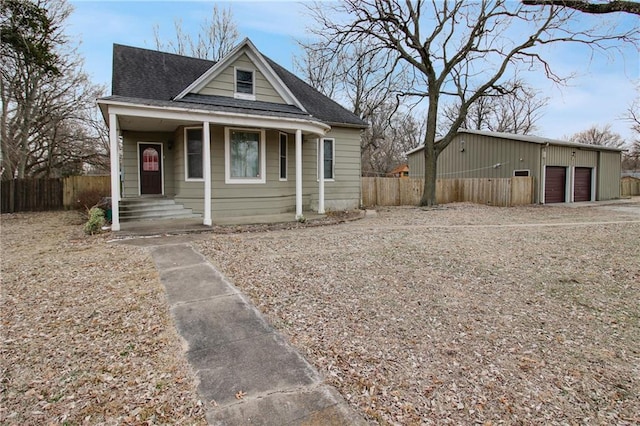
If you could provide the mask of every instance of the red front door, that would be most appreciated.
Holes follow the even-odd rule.
[[[158,144],[139,144],[139,154],[140,186],[140,191],[141,195],[162,195],[162,163],[161,159],[162,151],[162,145]]]

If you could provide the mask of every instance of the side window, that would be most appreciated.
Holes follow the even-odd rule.
[[[280,133],[280,141],[279,158],[280,180],[285,181],[287,180],[287,153],[288,139],[288,135],[284,133]]]
[[[201,128],[190,128],[185,130],[185,176],[186,180],[199,180],[203,179],[203,153],[202,130]]]
[[[318,164],[318,170],[320,167],[324,167],[324,176],[325,180],[334,180],[334,174],[335,154],[334,150],[335,140],[333,139],[325,138],[320,140],[324,147],[324,164],[322,165]],[[320,146],[318,146],[318,162],[319,164],[319,152]]]

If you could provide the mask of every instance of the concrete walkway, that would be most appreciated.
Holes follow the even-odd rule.
[[[184,236],[125,240],[120,243],[146,247],[150,250],[166,291],[170,307],[177,329],[188,344],[187,357],[199,379],[198,391],[206,409],[206,418],[211,425],[357,425],[366,423],[344,400],[334,388],[324,383],[320,374],[277,332],[265,320],[241,292],[230,283],[199,253],[195,251]]]

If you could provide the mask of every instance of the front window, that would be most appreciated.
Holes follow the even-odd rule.
[[[226,183],[265,183],[265,142],[264,131],[249,129],[226,129],[225,143]]]
[[[186,180],[203,180],[203,134],[201,128],[190,128],[185,130],[185,174]]]
[[[322,165],[324,168],[324,180],[334,180],[334,165],[335,161],[334,150],[334,139],[321,139],[324,146],[324,164]],[[318,164],[319,162],[319,150],[318,152]],[[317,167],[322,167],[319,163]],[[318,150],[320,149],[320,145],[318,145]]]

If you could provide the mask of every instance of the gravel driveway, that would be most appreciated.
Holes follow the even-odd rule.
[[[621,209],[546,207],[499,208],[465,204],[454,204],[435,209],[399,208],[381,210],[376,217],[334,226],[215,236],[195,243],[267,316],[373,424],[640,424],[640,219],[636,213]]]

